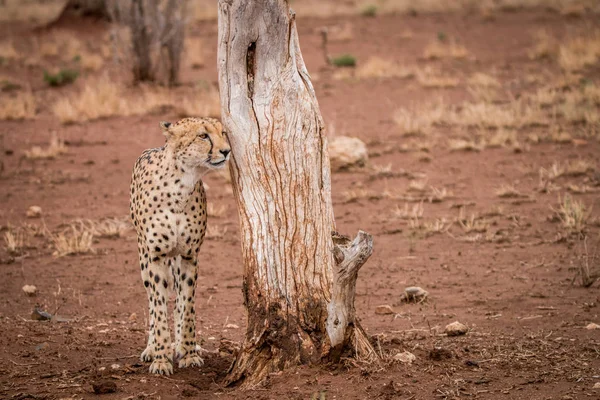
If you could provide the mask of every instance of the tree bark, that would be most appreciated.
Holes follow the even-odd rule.
[[[330,167],[324,125],[312,84],[301,54],[294,15],[285,0],[219,0],[219,34],[218,63],[223,123],[228,131],[232,149],[230,167],[235,195],[239,210],[244,271],[243,293],[248,315],[248,324],[245,341],[229,373],[228,383],[251,387],[259,383],[269,374],[293,365],[335,360],[346,351],[374,361],[377,356],[354,315],[354,292],[357,272],[372,252],[372,238],[362,231],[354,242],[336,233],[331,198]]]

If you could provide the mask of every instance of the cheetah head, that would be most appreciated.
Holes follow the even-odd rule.
[[[223,167],[227,160],[231,150],[226,135],[220,122],[213,118],[185,118],[173,123],[161,121],[160,126],[166,138],[166,146],[170,147],[174,152],[175,158],[179,160],[182,164],[195,168],[200,167],[211,169],[217,169]]]

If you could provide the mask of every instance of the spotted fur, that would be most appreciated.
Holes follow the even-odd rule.
[[[198,255],[205,233],[207,220],[206,197],[201,177],[207,170],[221,168],[228,159],[230,148],[220,122],[211,118],[185,118],[175,123],[161,122],[160,126],[167,140],[163,147],[144,151],[135,163],[131,185],[130,200],[131,219],[137,231],[139,256],[142,280],[147,292],[149,304],[149,337],[147,346],[141,356],[142,361],[151,361],[150,373],[169,375],[173,373],[173,352],[167,314],[168,287],[173,286],[176,293],[176,302],[174,310],[175,342],[175,355],[181,367],[204,364],[196,348],[195,314],[194,305]]]

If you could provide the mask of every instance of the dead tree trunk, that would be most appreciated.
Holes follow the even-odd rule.
[[[228,383],[250,387],[261,382],[269,373],[279,371],[291,365],[336,360],[344,352],[374,361],[377,356],[354,315],[354,291],[358,271],[372,252],[372,236],[360,231],[354,242],[336,233],[331,198],[330,169],[324,126],[315,94],[301,54],[294,16],[285,0],[219,0],[219,34],[218,63],[223,123],[229,131],[232,149],[231,174],[240,217],[244,271],[243,294],[249,317],[245,342],[229,372]]]

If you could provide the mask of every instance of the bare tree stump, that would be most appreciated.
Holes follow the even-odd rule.
[[[233,187],[239,210],[244,271],[243,295],[248,314],[248,325],[245,341],[229,373],[228,383],[251,387],[258,384],[269,374],[297,364],[317,363],[336,359],[345,351],[373,359],[377,356],[355,317],[354,292],[358,271],[372,252],[371,236],[362,232],[352,244],[336,234],[331,197],[330,167],[323,122],[312,84],[300,51],[295,19],[285,0],[220,0],[218,62],[223,124],[228,129],[232,149],[231,170]]]

